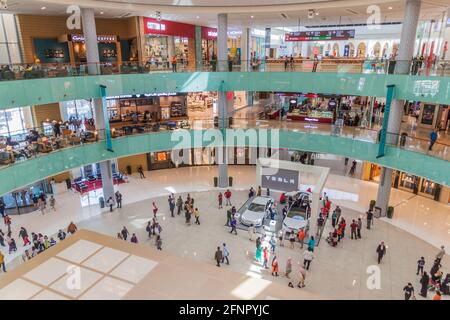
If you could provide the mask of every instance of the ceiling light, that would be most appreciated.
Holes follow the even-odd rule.
[[[255,17],[253,15],[249,17],[252,19]]]
[[[319,12],[315,12],[315,15],[318,16],[319,14]]]
[[[46,10],[46,7],[44,5],[42,8],[41,6],[41,10]]]
[[[195,17],[198,19],[201,17],[197,16]]]
[[[394,9],[390,6],[387,8],[390,10]]]
[[[102,11],[99,13],[102,15],[105,13]]]

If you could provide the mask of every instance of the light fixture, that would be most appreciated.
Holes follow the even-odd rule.
[[[99,13],[102,15],[105,13],[102,11]]]
[[[255,17],[252,15],[249,17],[252,19]]]
[[[157,21],[161,21],[161,12],[160,11],[156,11],[156,17]]]
[[[41,6],[41,10],[46,10],[46,7],[44,5],[42,8]]]
[[[393,9],[392,6],[389,6],[388,9],[391,10]]]
[[[198,19],[201,17],[197,16],[195,17]]]

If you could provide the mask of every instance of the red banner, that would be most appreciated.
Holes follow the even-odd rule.
[[[193,25],[165,20],[158,21],[158,20],[151,18],[144,18],[144,31],[145,35],[150,34],[176,36],[187,38],[195,38],[195,26]]]
[[[205,27],[201,27],[202,39],[211,40],[216,40],[217,38],[217,29],[215,28]]]

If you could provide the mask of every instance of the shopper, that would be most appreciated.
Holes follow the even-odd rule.
[[[67,228],[67,232],[72,235],[73,234],[77,231],[77,227],[76,226],[72,221]]]
[[[118,210],[120,208],[122,208],[122,194],[118,191],[116,191],[115,196]]]
[[[283,240],[284,236],[284,232],[283,229],[280,229],[278,233],[278,245],[280,246],[284,246]]]
[[[19,232],[19,237],[22,238],[24,244],[23,245],[25,246],[29,244],[30,242],[28,238],[28,234],[26,229],[23,227],[22,226]]]
[[[195,222],[197,225],[200,225],[199,216],[200,216],[198,208],[195,208],[194,212]]]
[[[180,215],[181,213],[181,212],[183,205],[183,201],[181,196],[179,196],[176,203],[177,209],[177,215]]]
[[[258,198],[260,195],[261,197],[262,191],[261,186],[258,186],[257,193]]]
[[[350,226],[351,230],[351,239],[358,239],[357,234],[357,228],[358,226],[355,220],[352,220],[352,222]]]
[[[263,267],[266,269],[268,269],[269,253],[268,248],[266,247],[264,247],[263,254]]]
[[[129,234],[130,234],[126,227],[124,226],[121,232],[122,236],[125,241],[127,240]]]
[[[5,212],[6,208],[4,203],[2,199],[0,199],[0,214],[4,219],[5,215]]]
[[[170,213],[171,213],[171,217],[174,217],[174,213],[175,207],[176,206],[175,199],[173,194],[169,195],[168,201]]]
[[[45,205],[45,201],[40,198],[38,198],[38,207],[41,212],[42,215],[44,215],[46,206]]]
[[[286,262],[285,275],[289,280],[290,278],[290,274],[292,271],[292,259],[293,258],[289,257]]]
[[[261,241],[259,237],[256,240],[256,247],[255,258],[258,263],[262,262],[261,261],[262,251],[261,245]]]
[[[59,229],[57,236],[60,241],[64,240],[66,237],[66,233],[61,229]]]
[[[420,280],[421,287],[420,294],[422,297],[427,298],[428,287],[430,278],[426,271],[425,272],[424,271]]]
[[[291,231],[290,233],[289,240],[291,249],[294,249],[295,247],[295,242],[296,236],[294,231]]]
[[[278,276],[279,267],[278,262],[278,260],[275,254],[272,260],[272,276]]]
[[[403,289],[405,297],[405,300],[410,300],[413,296],[414,298],[414,289],[411,283],[408,283]]]
[[[435,260],[439,262],[437,263],[441,263],[442,258],[445,256],[445,249],[443,245],[442,244],[441,249],[437,254],[435,259],[437,259]]]
[[[231,220],[233,215],[231,209],[230,209],[226,211],[227,219],[225,226],[231,226]]]
[[[222,261],[223,255],[221,250],[220,247],[217,247],[217,249],[215,253],[215,258],[217,267],[220,267],[220,262]]]
[[[303,256],[304,260],[303,262],[303,266],[307,269],[305,270],[309,270],[310,265],[314,257],[313,251],[308,248],[308,249],[304,251]]]
[[[232,205],[231,202],[231,198],[232,194],[230,190],[228,188],[224,194],[226,201],[226,206],[230,206]]]
[[[361,237],[362,221],[360,217],[358,217],[357,224],[357,235],[358,239],[359,239],[363,238]]]
[[[322,214],[319,214],[317,221],[317,229],[316,236],[319,237],[320,237],[323,231],[324,226],[325,222],[324,218],[323,218]]]
[[[249,229],[248,227],[249,240],[251,241],[253,240],[253,236],[255,233],[255,228],[253,224],[250,224]]]
[[[3,252],[0,251],[0,265],[3,271],[4,272],[6,273],[5,261],[4,257],[5,259]]]
[[[106,204],[108,207],[109,205],[110,211],[111,212],[113,211],[113,207],[114,203],[112,196],[111,196],[107,199]]]
[[[378,246],[376,250],[377,256],[378,254],[378,264],[380,264],[382,260],[382,259],[386,253],[386,247],[384,243],[385,242],[381,242]]]
[[[157,250],[162,250],[162,240],[160,235],[158,235],[156,239],[155,245],[156,243]]]
[[[177,70],[177,57],[175,54],[172,58],[171,62],[172,66],[172,72],[175,72],[176,74]]]
[[[249,191],[248,197],[249,199],[253,197],[254,197],[255,193],[254,189],[253,188],[252,186]]]
[[[218,197],[218,208],[221,209],[223,208],[223,196],[221,192],[219,192]]]
[[[155,202],[152,202],[153,212],[153,216],[156,217],[158,210],[158,208]]]
[[[299,268],[299,281],[297,285],[298,288],[302,288],[305,287],[306,271],[301,265]]]
[[[276,247],[276,240],[274,235],[273,234],[269,242],[269,243],[271,247],[271,252],[274,253],[275,253]]]
[[[303,249],[305,234],[305,233],[304,229],[299,229],[298,233],[297,234],[298,242],[299,240],[302,249]]]
[[[138,242],[138,241],[137,237],[135,233],[133,233],[131,238],[130,241],[132,243],[133,243],[137,244]]]
[[[372,223],[373,215],[373,214],[372,210],[370,210],[366,212],[367,225],[367,229],[369,229],[369,231]]]
[[[315,241],[314,236],[311,236],[308,242],[308,250],[312,252],[314,251],[315,245]]]
[[[234,216],[231,219],[231,229],[230,233],[233,233],[234,232],[236,236],[237,234],[237,222]]]
[[[140,176],[141,179],[144,179],[145,177],[142,166],[139,166],[138,168],[138,172]]]
[[[423,275],[424,271],[425,261],[424,257],[421,257],[417,262],[417,271],[416,275],[419,275],[419,272],[421,276]]]
[[[357,164],[356,160],[353,160],[352,163],[352,165],[350,169],[349,174],[350,176],[354,176],[355,174]]]
[[[430,134],[430,140],[429,151],[431,151],[433,146],[435,143],[437,139],[437,133],[435,129],[433,129],[433,130]]]
[[[49,201],[50,209],[53,209],[51,210],[56,211],[55,206],[55,202],[56,202],[54,197],[55,196],[51,195]]]
[[[222,247],[223,256],[221,262],[224,263],[225,259],[228,266],[229,264],[229,257],[230,253],[228,248],[224,242],[223,244],[223,249]]]

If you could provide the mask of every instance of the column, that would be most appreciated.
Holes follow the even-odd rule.
[[[86,47],[86,54],[88,65],[88,70],[89,74],[99,74],[99,56],[94,10],[92,9],[85,9],[84,7],[81,11],[83,29]],[[115,201],[113,180],[112,176],[111,161],[104,161],[99,164],[102,177],[103,193],[105,201],[110,197]],[[101,98],[93,99],[94,111],[94,117],[96,129],[100,140],[105,139],[106,138],[105,131],[105,117],[103,104]]]
[[[99,74],[100,69],[99,66],[100,59],[99,58],[99,54],[97,36],[95,20],[94,10],[89,8],[83,8],[81,10],[83,33],[84,33],[86,49],[86,55],[88,66],[88,70],[89,74]]]
[[[407,0],[405,5],[403,22],[398,54],[396,59],[395,74],[408,74],[410,69],[410,64],[414,54],[414,48],[416,37],[416,33],[419,17],[421,4],[421,0]],[[397,143],[404,111],[403,110],[404,100],[393,99],[389,114],[389,119],[387,129],[388,134],[386,138],[387,144]],[[377,195],[376,206],[381,208],[381,215],[385,217],[388,208],[392,177],[392,169],[382,167],[380,182]]]
[[[196,70],[198,71],[202,71],[202,61],[203,57],[202,52],[202,31],[201,26],[195,26],[195,52],[196,66]]]
[[[248,28],[243,28],[242,30],[241,41],[241,71],[243,72],[247,72],[251,71],[250,60],[251,60],[250,55],[250,29]],[[249,106],[253,106],[253,92],[251,91],[247,91],[246,94],[247,105]]]
[[[217,70],[221,72],[228,71],[228,67],[227,40],[227,14],[218,14],[218,34],[217,38],[218,58],[218,68]],[[221,129],[223,134],[223,139],[225,139],[226,121],[228,116],[227,111],[228,107],[227,106],[226,94],[223,90],[218,93],[218,105],[219,129]],[[218,183],[218,187],[223,188],[228,187],[228,169],[227,164],[228,160],[227,149],[225,144],[222,149],[223,150],[222,159],[219,159],[218,171],[219,171]]]
[[[270,53],[271,35],[271,28],[265,28],[265,55],[264,59],[265,61],[265,57],[269,57]]]
[[[176,52],[175,47],[175,41],[174,36],[169,36],[167,37],[168,47],[168,61],[171,61],[172,57],[174,56]]]

